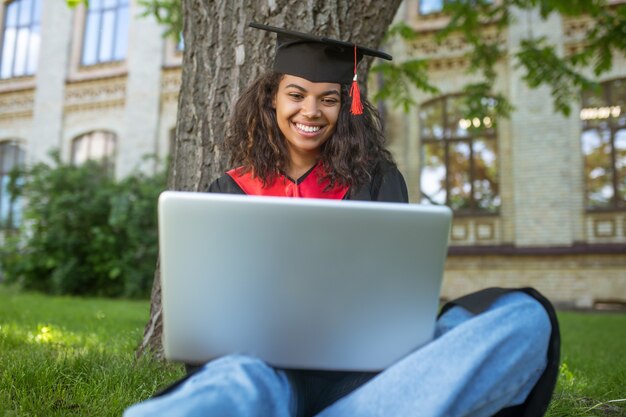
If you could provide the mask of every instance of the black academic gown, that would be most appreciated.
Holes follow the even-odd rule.
[[[213,182],[207,191],[217,193],[285,196],[311,198],[326,198],[407,203],[408,197],[407,188],[403,177],[396,167],[390,166],[375,171],[369,183],[357,188],[337,186],[329,190],[325,183],[320,181],[321,166],[317,165],[296,180],[284,175],[278,177],[273,184],[264,186],[261,181],[250,173],[244,173],[239,169],[231,170]],[[485,310],[500,296],[511,291],[523,291],[538,300],[548,312],[552,326],[547,368],[523,405],[502,409],[493,417],[540,417],[545,414],[554,389],[558,372],[560,345],[559,327],[554,309],[548,300],[532,288],[513,289],[489,288],[447,303],[442,309],[440,315],[456,304],[475,314],[480,314]],[[299,395],[301,402],[299,415],[314,414],[371,379],[376,374],[367,372],[349,374],[344,372],[288,370],[287,374]],[[335,393],[336,398],[324,397],[324,384],[338,384],[343,388]],[[185,380],[183,379],[156,395],[162,395],[172,390]]]
[[[327,182],[319,181],[324,172],[319,164],[313,167],[298,179],[293,179],[286,175],[282,175],[275,179],[272,184],[264,185],[261,180],[249,172],[245,174],[240,168],[231,170],[220,177],[210,185],[208,191],[217,193],[240,194],[291,197],[341,199],[368,201],[401,202],[408,203],[408,194],[406,184],[402,175],[396,167],[389,166],[385,169],[376,170],[372,176],[369,182],[358,188],[337,186],[327,191]]]

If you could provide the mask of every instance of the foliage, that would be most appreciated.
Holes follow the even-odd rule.
[[[411,95],[410,90],[405,87],[409,83],[424,91],[431,93],[437,93],[440,91],[428,81],[427,66],[426,61],[418,59],[413,60],[409,60],[397,65],[389,63],[382,63],[372,67],[372,73],[378,73],[382,74],[384,80],[384,84],[374,97],[375,100],[390,100],[395,106],[400,106],[406,111],[416,104]]]
[[[88,5],[88,0],[66,0],[66,4],[67,3],[69,7],[74,8],[78,6],[78,5],[82,3],[83,4]]]
[[[532,88],[547,86],[551,91],[555,110],[567,116],[571,111],[570,103],[579,99],[581,91],[597,88],[597,84],[582,74],[585,70],[591,68],[596,77],[611,69],[614,53],[626,53],[626,6],[608,6],[606,0],[503,0],[499,1],[485,0],[451,0],[445,2],[443,14],[449,17],[449,22],[433,39],[440,44],[453,36],[461,36],[470,48],[467,54],[469,60],[468,73],[480,73],[484,81],[466,86],[465,90],[474,93],[467,100],[468,106],[480,109],[480,98],[489,96],[498,98],[497,115],[507,117],[513,107],[503,95],[490,91],[497,77],[495,66],[508,53],[513,53],[516,66],[524,71],[523,80]],[[513,13],[516,9],[529,13],[538,8],[544,21],[555,12],[565,16],[588,16],[596,22],[587,34],[584,49],[569,56],[561,56],[545,37],[535,37],[529,27],[527,37],[521,41],[518,50],[507,51],[503,42],[505,30],[513,23]],[[398,36],[409,42],[417,38],[418,32],[401,22],[389,31],[390,36]],[[431,92],[430,87],[425,88],[422,80],[412,84],[422,91]],[[379,94],[383,96],[393,93],[384,90],[400,88],[386,85]]]
[[[180,35],[182,37],[183,25],[183,18],[181,4],[181,0],[139,0],[139,4],[144,8],[143,16],[153,15],[159,23],[163,24],[165,28],[164,36],[169,37],[178,43]]]
[[[24,173],[25,178],[21,192],[27,203],[24,209],[22,226],[19,232],[8,236],[0,254],[0,262],[7,282],[18,282],[25,288],[57,294],[86,294],[112,296],[148,296],[151,285],[157,256],[156,202],[159,192],[165,188],[164,174],[148,177],[142,174],[136,174],[118,182],[113,179],[106,166],[92,161],[80,166],[62,163],[58,153],[53,153],[54,166],[40,163]]]

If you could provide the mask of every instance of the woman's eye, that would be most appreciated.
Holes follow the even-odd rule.
[[[321,101],[325,104],[330,105],[334,105],[338,103],[340,101],[334,98],[325,98]]]
[[[289,93],[289,96],[294,99],[298,99],[298,100],[303,98],[302,94],[296,93]]]

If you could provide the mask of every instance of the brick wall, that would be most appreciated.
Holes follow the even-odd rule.
[[[562,305],[572,305],[578,307],[592,307],[596,302],[611,301],[626,303],[626,255],[596,255],[536,256],[499,256],[495,255],[479,256],[450,256],[447,261],[442,294],[445,299],[452,299],[476,290],[492,286],[513,287],[532,286],[541,292],[553,302]]]

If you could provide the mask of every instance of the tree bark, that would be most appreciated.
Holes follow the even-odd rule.
[[[249,83],[272,65],[276,35],[246,27],[250,21],[333,37],[370,47],[378,47],[402,0],[375,1],[371,0],[231,0],[227,1],[209,0],[182,0],[185,48],[183,62],[182,81],[179,98],[175,146],[168,182],[168,189],[203,192],[208,189],[209,184],[226,170],[228,162],[220,147],[224,137],[231,106]],[[137,356],[149,352],[160,358],[164,355],[161,340],[162,328],[161,285],[158,264],[152,289],[150,319],[145,328],[143,340],[137,351]],[[371,61],[367,61],[359,67],[359,80],[366,80]]]

